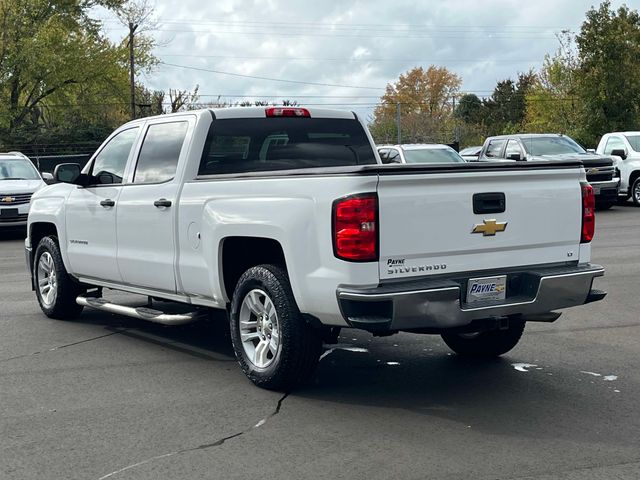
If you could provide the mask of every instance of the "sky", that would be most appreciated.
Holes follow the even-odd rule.
[[[578,31],[587,11],[595,2],[588,0],[551,1],[547,0],[425,0],[313,1],[273,0],[148,0],[155,10],[156,27],[149,31],[159,43],[154,52],[161,62],[155,70],[138,78],[151,89],[192,89],[198,84],[201,101],[297,100],[299,104],[354,110],[369,117],[388,83],[396,81],[399,75],[416,66],[443,65],[462,77],[462,91],[488,97],[498,81],[542,65],[545,54],[551,54],[558,49],[557,33],[563,30]],[[125,36],[127,32],[109,11],[99,10],[95,15],[103,20],[106,34],[115,41]],[[622,2],[613,0],[616,9]]]

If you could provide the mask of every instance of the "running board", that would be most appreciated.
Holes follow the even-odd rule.
[[[132,307],[111,303],[105,299],[100,297],[92,297],[78,296],[75,302],[79,305],[112,313],[161,324],[166,325],[181,325],[193,322],[205,317],[206,313],[203,310],[178,314],[168,314],[164,312],[146,307]]]

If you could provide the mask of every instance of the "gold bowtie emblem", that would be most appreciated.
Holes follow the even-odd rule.
[[[4,203],[12,203],[15,199],[16,198],[9,196],[5,196],[7,197],[4,197],[0,200]]]
[[[507,222],[499,222],[493,218],[488,220],[483,220],[483,223],[474,225],[472,233],[481,233],[485,236],[495,236],[496,232],[504,232],[507,226]]]

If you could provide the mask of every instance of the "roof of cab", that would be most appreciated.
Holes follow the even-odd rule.
[[[311,118],[351,119],[357,118],[355,113],[351,111],[319,108],[310,108],[301,105],[288,107],[284,106],[244,107],[210,108],[183,111],[140,118],[130,121],[119,127],[119,130],[126,126],[138,125],[143,123],[148,120],[163,119],[188,115],[195,115],[199,117],[206,115],[212,115],[217,119],[250,118],[266,118],[266,108],[304,108],[309,111]]]

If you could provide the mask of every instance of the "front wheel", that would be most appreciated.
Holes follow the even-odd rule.
[[[304,321],[297,307],[286,272],[277,265],[261,265],[248,269],[239,279],[232,298],[230,321],[230,327],[233,346],[236,357],[245,375],[257,386],[277,390],[287,390],[309,379],[317,365],[322,346],[321,338],[315,330]]]
[[[631,195],[633,202],[636,206],[640,206],[640,177],[639,177],[637,178],[636,178],[632,186],[631,191]]]
[[[515,347],[519,341],[523,333],[525,326],[525,322],[520,320],[510,320],[508,328],[483,332],[465,333],[443,333],[442,337],[445,343],[456,353],[463,356],[492,357],[499,356],[509,351]]]
[[[82,292],[82,288],[68,275],[63,262],[58,244],[54,237],[44,237],[39,243],[36,250],[33,267],[34,280],[36,295],[41,309],[48,317],[58,319],[74,319],[82,312],[83,307],[76,303],[77,296]]]

